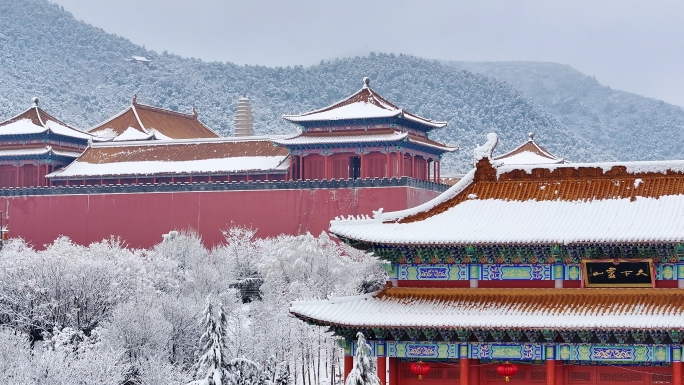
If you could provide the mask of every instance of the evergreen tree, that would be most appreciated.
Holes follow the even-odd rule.
[[[353,367],[347,378],[345,385],[380,385],[380,380],[377,374],[377,362],[370,356],[371,350],[370,346],[367,344],[363,334],[360,331],[357,335],[357,345],[355,354]]]
[[[194,381],[189,384],[204,385],[225,385],[227,374],[224,367],[226,347],[225,332],[227,321],[222,305],[219,304],[218,314],[215,314],[213,307],[211,298],[208,297],[202,320],[205,330],[200,339],[203,353],[196,366],[197,376],[203,379]]]

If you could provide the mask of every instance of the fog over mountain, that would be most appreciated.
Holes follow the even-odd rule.
[[[521,91],[563,123],[571,132],[596,144],[613,156],[622,160],[647,160],[680,158],[684,156],[681,144],[684,137],[684,109],[658,100],[618,90],[602,85],[594,78],[583,74],[569,66],[553,63],[531,62],[448,62],[454,67],[490,76],[508,83]]]
[[[495,131],[502,137],[498,152],[515,147],[527,138],[527,132],[534,132],[541,143],[558,155],[574,161],[592,161],[620,159],[684,158],[684,152],[675,145],[680,140],[683,109],[654,100],[610,90],[566,66],[563,71],[534,69],[536,65],[547,66],[543,63],[521,63],[517,83],[501,75],[513,70],[487,72],[484,65],[458,63],[454,65],[403,55],[372,54],[368,56],[328,61],[309,67],[287,67],[239,66],[231,63],[209,62],[151,51],[77,20],[58,6],[43,0],[4,0],[0,7],[0,120],[9,117],[28,107],[32,96],[40,97],[42,106],[72,125],[87,128],[124,109],[136,92],[139,102],[186,112],[196,107],[203,121],[226,135],[231,135],[237,100],[245,91],[253,102],[256,134],[294,133],[298,129],[280,118],[285,113],[298,113],[325,106],[347,96],[361,87],[363,76],[369,76],[376,91],[405,109],[429,118],[448,121],[448,127],[434,132],[430,137],[460,146],[462,150],[446,159],[443,171],[461,172],[469,168],[472,147],[483,142],[485,133]],[[152,61],[149,65],[124,60],[132,55],[144,56]]]

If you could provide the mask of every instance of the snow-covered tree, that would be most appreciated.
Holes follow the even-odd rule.
[[[371,350],[365,339],[363,334],[360,331],[357,335],[357,343],[353,367],[348,376],[345,385],[380,385],[380,380],[377,374],[377,362],[370,356]]]
[[[243,358],[234,358],[227,363],[226,368],[228,382],[224,383],[230,385],[267,385],[267,378],[262,368],[256,362]]]
[[[224,367],[226,351],[225,332],[227,321],[222,305],[218,304],[218,309],[214,311],[214,306],[210,297],[208,296],[202,322],[205,331],[200,339],[202,353],[196,367],[197,375],[200,379],[190,384],[215,385],[222,385],[226,384],[227,371]]]
[[[275,356],[271,355],[267,361],[264,370],[264,374],[266,378],[269,385],[288,385],[290,382],[290,377],[289,368],[286,362],[278,362]]]

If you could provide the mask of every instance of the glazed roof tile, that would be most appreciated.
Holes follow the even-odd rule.
[[[13,135],[36,134],[44,133],[49,131],[59,135],[85,140],[91,139],[92,135],[89,134],[72,127],[44,111],[43,109],[35,105],[18,115],[0,123],[0,135]]]
[[[340,237],[365,243],[397,245],[498,245],[622,243],[684,242],[684,161],[658,162],[635,162],[592,164],[560,164],[522,167],[504,166],[497,169],[486,159],[482,159],[475,168],[447,191],[431,201],[417,207],[397,212],[379,213],[374,219],[356,220],[333,220],[329,230]]]
[[[227,138],[198,140],[141,141],[93,144],[77,160],[67,167],[50,175],[55,178],[99,176],[132,175],[209,173],[255,171],[279,171],[288,170],[288,150],[274,145],[269,138],[258,138],[242,139]]]
[[[515,149],[505,154],[493,158],[493,160],[501,162],[506,165],[524,165],[547,164],[556,164],[565,162],[563,158],[560,158],[554,155],[547,150],[536,143],[532,134],[530,134],[529,140]]]
[[[314,301],[296,301],[291,304],[290,312],[301,319],[313,321],[319,324],[345,326],[360,328],[422,328],[507,329],[615,330],[634,329],[679,329],[684,322],[684,291],[680,289],[512,289],[490,289],[450,288],[446,289],[418,288],[387,288],[380,292],[365,295]]]
[[[117,135],[121,135],[130,128],[137,130],[145,134],[149,134],[152,129],[168,138],[175,139],[214,138],[221,136],[198,120],[196,113],[190,114],[186,114],[137,103],[134,97],[133,104],[115,116],[102,123],[88,130],[91,134],[108,133],[112,131]]]
[[[444,127],[448,123],[433,120],[421,117],[403,110],[379,95],[369,87],[367,82],[359,91],[344,99],[327,107],[297,115],[283,115],[284,119],[294,123],[336,121],[360,119],[391,118],[395,117],[406,119],[430,128],[431,129]]]

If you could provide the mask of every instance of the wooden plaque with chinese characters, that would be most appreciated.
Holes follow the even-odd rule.
[[[628,260],[620,259],[616,260],[612,259],[606,260],[583,260],[584,286],[589,287],[654,287],[654,280],[652,259]]]

